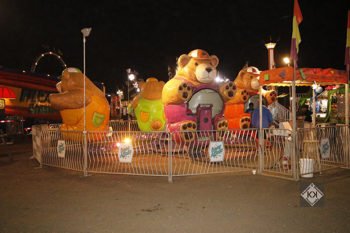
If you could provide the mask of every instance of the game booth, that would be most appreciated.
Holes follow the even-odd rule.
[[[293,136],[293,129],[296,129],[295,136],[296,144],[294,156],[295,156],[296,165],[299,165],[302,177],[311,177],[313,172],[319,172],[335,165],[342,165],[348,162],[349,140],[349,101],[348,78],[346,72],[330,68],[326,69],[316,68],[300,68],[296,70],[294,78],[296,87],[305,86],[310,86],[309,95],[303,95],[298,98],[291,93],[291,98],[296,98],[299,108],[305,105],[308,109],[312,111],[312,121],[309,125],[305,120],[305,116],[301,115],[297,116],[297,107],[294,107],[295,111],[289,122],[284,122],[280,123],[281,128],[289,128]],[[261,72],[259,82],[261,86],[292,86],[293,83],[294,67],[283,67]],[[293,123],[293,117],[297,120]],[[324,87],[325,91],[321,92]]]

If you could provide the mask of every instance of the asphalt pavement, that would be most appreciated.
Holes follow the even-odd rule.
[[[350,232],[350,170],[333,170],[318,176],[297,182],[247,173],[229,173],[225,174],[185,177],[175,177],[173,183],[167,183],[167,177],[153,177],[93,174],[87,177],[78,172],[49,167],[39,168],[39,164],[33,159],[30,139],[17,141],[13,146],[0,146],[0,233],[54,233],[145,232],[155,233],[176,232],[201,232],[205,233],[238,232],[250,233],[259,232],[277,233],[302,232],[333,233]],[[319,200],[313,207],[300,197],[303,190],[313,182],[320,192],[309,191],[307,194],[311,201]],[[12,156],[7,156],[6,151],[13,151]]]

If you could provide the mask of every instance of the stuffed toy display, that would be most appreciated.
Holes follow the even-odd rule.
[[[191,51],[189,54],[184,54],[179,57],[177,63],[177,70],[175,76],[165,84],[162,93],[162,100],[164,105],[168,131],[185,131],[206,130],[216,129],[217,130],[223,130],[227,129],[227,122],[223,115],[224,103],[234,98],[236,93],[236,86],[231,82],[226,82],[220,85],[215,82],[217,74],[216,68],[219,63],[218,57],[214,55],[210,55],[204,50],[199,49]],[[184,139],[187,140],[193,140],[192,134],[187,134]]]
[[[260,85],[259,84],[259,78],[260,72],[258,68],[252,66],[248,67],[244,67],[239,73],[234,81],[235,86],[237,87],[237,91],[235,97],[230,100],[226,102],[224,115],[228,122],[228,129],[244,129],[250,127],[251,118],[250,114],[245,112],[245,104],[249,99],[252,96],[259,94]],[[266,90],[262,89],[262,93],[263,97],[267,100],[267,105],[271,104],[277,100],[277,95],[276,91],[272,90]]]
[[[66,131],[68,130],[73,131],[84,131],[84,79],[85,77],[86,95],[85,101],[86,107],[86,131],[104,131],[108,129],[110,110],[109,104],[103,92],[98,88],[86,77],[83,74],[79,69],[73,68],[68,68],[63,71],[60,82],[56,86],[59,93],[50,94],[49,99],[52,108],[60,111],[63,123],[60,128],[61,130]]]
[[[165,123],[164,106],[161,99],[162,95],[162,90],[164,85],[164,81],[159,81],[155,78],[148,78],[145,83],[140,83],[140,93],[132,100],[131,107],[135,114],[137,121],[139,129],[142,131],[150,132],[151,131],[162,131],[165,127]]]

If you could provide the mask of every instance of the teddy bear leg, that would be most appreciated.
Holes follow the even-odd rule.
[[[240,121],[240,128],[243,129],[248,129],[250,126],[251,120],[249,116],[245,116],[241,118]]]
[[[171,123],[167,125],[167,127],[170,132],[174,132],[175,139],[176,141],[187,142],[191,142],[195,140],[196,136],[197,125],[195,121],[190,120],[186,120],[184,121],[183,121],[175,123]]]
[[[228,130],[228,122],[225,118],[221,116],[222,117],[216,117],[214,120],[214,125],[216,130],[219,131],[223,131]]]

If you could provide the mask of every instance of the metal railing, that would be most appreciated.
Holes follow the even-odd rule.
[[[308,129],[298,129],[296,145],[292,141],[291,136],[292,132],[284,129],[263,129],[261,138],[259,142],[259,129],[253,129],[218,131],[174,132],[175,133],[163,132],[121,131],[87,132],[87,158],[83,157],[83,137],[82,132],[60,131],[58,127],[36,126],[33,131],[33,146],[34,156],[41,165],[51,166],[92,173],[126,174],[152,176],[167,176],[170,182],[173,176],[183,176],[243,171],[250,172],[254,170],[263,174],[292,179],[297,179],[300,171],[299,164],[300,159],[313,159],[313,169],[303,173],[315,173],[334,167],[349,167],[349,128],[345,126],[319,127]],[[216,150],[212,146],[217,142],[222,146],[223,156],[220,160],[213,160],[211,152]],[[329,145],[329,155],[321,150],[321,145]],[[130,161],[126,161],[123,156],[129,152]],[[294,158],[292,151],[293,145],[297,149]],[[117,125],[111,126],[118,128],[125,127],[124,121],[121,126]],[[87,164],[86,169],[83,162]]]
[[[349,126],[343,125],[337,125],[335,126],[319,126],[312,128],[308,128],[298,129],[298,135],[297,152],[299,153],[300,159],[309,159],[308,163],[304,167],[305,169],[304,174],[315,173],[320,173],[329,169],[340,167],[349,167],[349,151],[350,153],[349,144]]]

